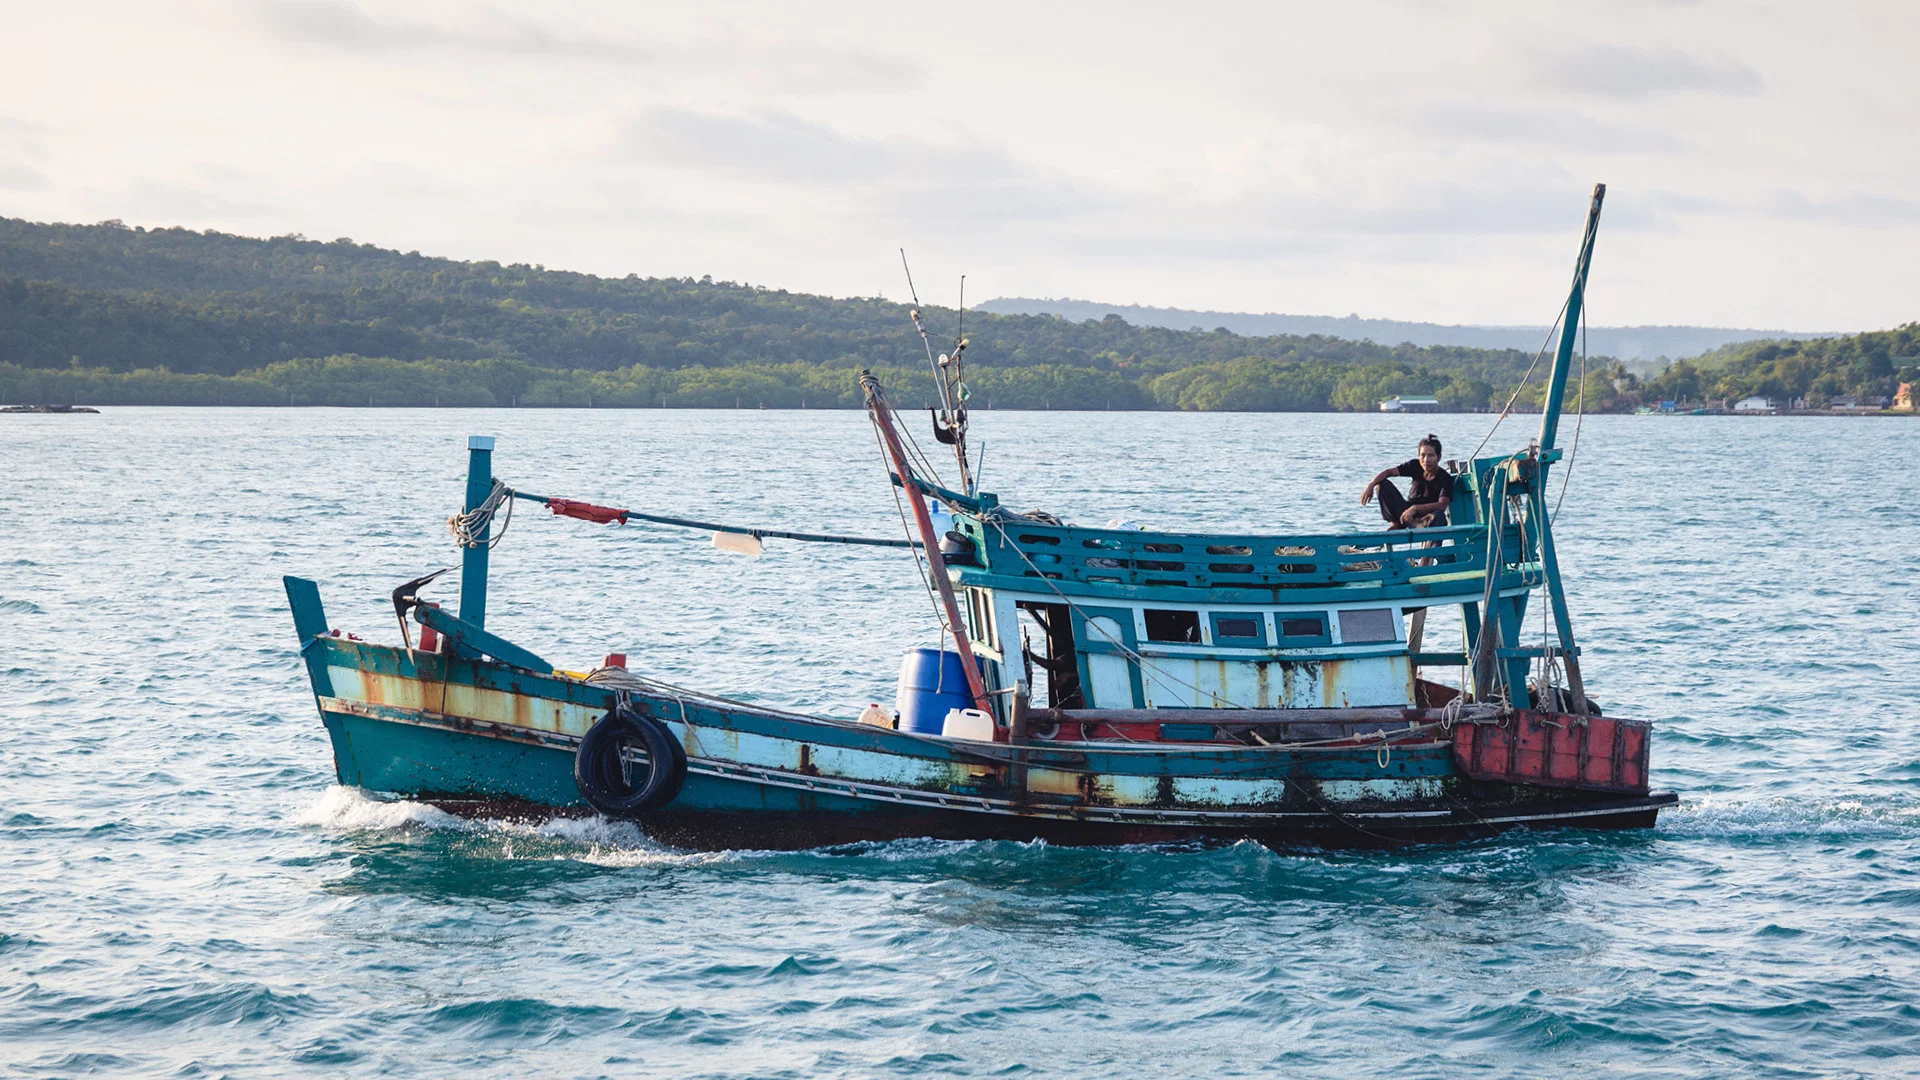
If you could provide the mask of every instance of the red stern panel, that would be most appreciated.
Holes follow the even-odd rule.
[[[1649,791],[1650,723],[1603,716],[1584,717],[1520,710],[1507,717],[1504,723],[1458,724],[1453,731],[1453,754],[1459,770],[1474,779],[1577,789],[1642,794]]]

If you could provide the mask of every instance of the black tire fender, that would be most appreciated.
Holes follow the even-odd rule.
[[[686,751],[662,722],[620,705],[597,721],[582,739],[576,753],[574,773],[577,787],[589,806],[610,817],[627,817],[667,804],[679,793],[687,773]],[[629,744],[643,748],[649,758],[644,777],[630,777],[621,756]]]

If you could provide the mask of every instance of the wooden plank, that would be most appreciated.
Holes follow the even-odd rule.
[[[1392,723],[1436,723],[1446,719],[1445,710],[1394,706],[1335,709],[1233,709],[1179,708],[1088,710],[1050,708],[1033,710],[1030,715],[1032,724],[1125,723],[1202,723],[1220,726],[1283,726],[1291,724]],[[1465,707],[1457,719],[1464,723],[1496,714],[1496,705]]]

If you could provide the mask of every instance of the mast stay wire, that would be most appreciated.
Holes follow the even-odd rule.
[[[1528,383],[1545,351],[1564,318],[1571,300],[1570,294],[1549,329],[1542,347],[1536,354],[1532,362],[1480,444],[1468,458],[1469,462],[1478,456],[1510,413],[1520,393]]]
[[[929,337],[920,317],[921,304],[917,296],[917,290],[914,285],[904,248],[900,248],[900,253],[913,304],[911,317],[922,340],[930,371],[940,391],[942,407],[950,412],[952,408],[947,392],[944,377],[933,354]]]
[[[1581,314],[1581,367],[1580,371],[1581,385],[1577,400],[1576,427],[1563,474],[1563,482],[1553,511],[1549,518],[1549,526],[1557,522],[1558,514],[1566,496],[1577,454],[1584,417],[1584,394],[1587,377],[1588,348],[1587,343],[1587,314],[1584,302]]]
[[[935,593],[935,588],[932,584],[930,570],[923,559],[923,554],[919,545],[912,542],[913,531],[907,520],[902,499],[903,487],[890,482],[888,486],[894,499],[898,516],[924,590],[934,611],[944,644],[945,636],[950,630],[945,612]],[[870,428],[873,432],[884,465],[887,459],[884,442],[881,435],[877,416],[869,409]],[[890,476],[892,471],[889,465],[888,470]]]
[[[1250,707],[1234,703],[1220,694],[1202,689],[1164,670],[1149,659],[1106,631],[1069,596],[1062,591],[1007,534],[1004,525],[995,517],[981,517],[981,521],[994,527],[1004,543],[1015,551],[1039,579],[1074,612],[1080,614],[1086,626],[1096,632],[1124,656],[1142,667],[1143,687],[1154,678],[1178,684],[1194,692],[1198,701],[1202,697],[1210,698],[1217,703],[1226,702],[1224,707],[1245,710]]]

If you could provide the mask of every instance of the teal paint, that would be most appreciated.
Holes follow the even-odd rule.
[[[1139,643],[1135,630],[1133,609],[1076,605],[1071,615],[1083,695],[1089,694],[1094,685],[1090,659],[1094,655],[1108,655],[1121,657],[1126,660],[1132,701],[1126,707],[1139,708],[1145,705],[1145,689],[1142,672],[1130,656],[1138,653]],[[1090,630],[1087,625],[1088,619],[1106,617],[1119,625],[1121,632],[1121,643],[1117,645],[1101,634]],[[1117,707],[1111,704],[1102,704],[1102,708]]]
[[[532,742],[441,726],[335,713],[325,716],[342,782],[371,790],[427,798],[516,798],[558,808],[582,805],[573,780],[573,747],[560,741]],[[1029,751],[1032,768],[1064,767],[1117,778],[1274,779],[1307,782],[1381,779],[1445,779],[1456,774],[1449,745],[1396,746],[1383,769],[1376,745],[1290,752],[1229,747],[1183,748],[1173,755],[1080,751],[1066,744]],[[695,773],[672,805],[675,810],[790,812],[801,807],[791,790]],[[888,801],[807,793],[815,811],[829,811],[819,800],[834,799],[833,813],[865,813],[888,809]],[[804,723],[786,730],[789,738],[817,746],[823,725]],[[939,789],[954,794],[995,794],[991,785],[957,781]],[[1209,737],[1212,725],[1162,725],[1181,736]],[[686,741],[714,743],[718,716],[697,717],[706,736]],[[933,750],[944,749],[924,740],[899,740]],[[643,697],[656,712],[666,701]]]
[[[1331,646],[1332,641],[1328,616],[1324,611],[1303,612],[1280,610],[1274,612],[1276,643],[1280,648],[1322,648]],[[1300,621],[1311,620],[1318,624],[1318,630],[1312,634],[1288,634],[1284,624],[1288,621]]]
[[[1584,293],[1605,191],[1605,184],[1596,184],[1593,193],[1555,359],[1543,405],[1543,412],[1538,444],[1542,451],[1553,450],[1571,359],[1579,336]]]
[[[328,717],[341,782],[371,790],[409,795],[466,798],[517,798],[555,807],[584,805],[573,779],[573,752],[569,749],[541,746],[429,727],[337,714]]]
[[[1481,591],[1481,572],[1477,566],[1454,577],[1444,576],[1453,572],[1445,566],[1434,567],[1431,579],[1398,583],[1333,583],[1320,587],[1291,588],[1279,585],[1259,588],[1146,586],[1098,582],[1053,581],[1052,587],[1033,576],[995,573],[970,567],[951,567],[957,585],[1010,592],[1052,603],[1062,603],[1054,589],[1077,603],[1083,601],[1137,603],[1155,607],[1176,607],[1202,605],[1265,606],[1309,606],[1319,611],[1331,604],[1369,604],[1385,606],[1398,602],[1423,602],[1436,597],[1475,596]],[[1517,587],[1522,583],[1510,573],[1502,577],[1501,588]],[[1482,543],[1473,557],[1477,559],[1485,551]]]
[[[320,639],[315,646],[324,662],[379,674],[480,687],[484,689],[526,695],[606,709],[614,704],[614,694],[603,686],[583,683],[538,671],[523,671],[469,657],[411,651],[393,646],[330,637]]]
[[[1481,526],[1301,536],[1218,535],[1093,529],[1016,521],[984,525],[962,513],[955,518],[978,545],[981,567],[955,567],[964,583],[1031,592],[1037,575],[1043,575],[1064,593],[1172,600],[1188,598],[1228,604],[1231,596],[1248,596],[1248,602],[1314,602],[1309,593],[1335,590],[1340,601],[1359,599],[1351,590],[1374,587],[1383,595],[1423,595],[1437,575],[1480,572],[1484,546]],[[1417,546],[1438,541],[1437,549]],[[1431,558],[1435,565],[1414,565]],[[1024,579],[1025,585],[1001,584]]]
[[[553,671],[554,666],[535,654],[489,632],[461,617],[456,617],[439,608],[424,605],[414,608],[416,619],[443,634],[458,645],[510,665],[542,673]]]
[[[283,583],[293,616],[301,653],[308,670],[312,687],[316,697],[332,695],[331,679],[326,669],[324,643],[330,630],[316,582],[288,575],[283,577]]]
[[[1586,708],[1584,684],[1577,659],[1578,652],[1571,628],[1570,614],[1559,572],[1551,529],[1551,521],[1545,509],[1544,493],[1536,490],[1534,500],[1538,546],[1546,593],[1560,647],[1565,651],[1567,671],[1576,711],[1585,714]]]
[[[317,584],[313,581],[288,575],[283,577],[283,586],[287,595],[298,639],[303,647],[309,640],[326,634],[329,628]]]
[[[1263,648],[1267,642],[1264,613],[1259,611],[1241,612],[1211,612],[1211,639],[1215,647],[1248,648]],[[1244,630],[1248,628],[1245,624],[1251,623],[1251,635],[1231,636],[1222,632],[1222,621],[1227,623],[1229,629]]]
[[[485,627],[487,579],[489,567],[489,549],[486,541],[491,533],[490,521],[480,532],[475,546],[463,548],[459,614],[461,619],[475,627]],[[470,513],[486,501],[492,490],[491,454],[494,446],[493,436],[469,436],[469,473],[466,490],[464,511]]]

